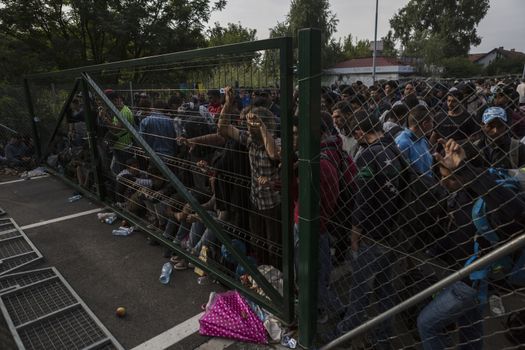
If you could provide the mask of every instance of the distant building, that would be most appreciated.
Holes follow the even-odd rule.
[[[372,85],[373,81],[372,77],[373,71],[373,57],[353,59],[341,62],[330,68],[324,70],[323,85],[328,86],[336,82],[348,83],[352,83],[359,80],[368,85]],[[383,57],[376,57],[376,80],[398,80],[416,73],[416,68],[410,64],[406,64],[395,58]]]
[[[494,49],[487,53],[483,53],[469,54],[468,58],[471,62],[482,65],[484,67],[486,67],[493,62],[498,59],[505,58],[509,59],[513,58],[517,58],[525,60],[525,53],[517,51],[514,49],[509,50],[505,50],[502,46]]]

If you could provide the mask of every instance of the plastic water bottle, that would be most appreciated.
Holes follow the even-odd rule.
[[[490,309],[493,315],[497,316],[501,316],[505,314],[505,310],[504,306],[502,302],[502,298],[500,296],[496,295],[492,295],[489,297],[489,301]]]
[[[168,262],[164,264],[162,268],[161,273],[159,280],[162,284],[168,284],[170,280],[170,276],[173,270],[172,264],[169,262]]]
[[[122,227],[122,226],[112,231],[112,234],[116,236],[127,236],[131,234],[133,232],[134,228],[132,227]]]
[[[117,215],[116,214],[112,214],[108,216],[104,219],[105,223],[109,224],[110,225],[114,223],[117,219]]]
[[[69,203],[74,202],[82,198],[82,195],[75,195],[73,196],[68,198],[68,201],[71,202]]]
[[[281,343],[281,345],[289,348],[294,349],[297,347],[297,341],[293,338],[288,335],[286,335],[282,338]]]

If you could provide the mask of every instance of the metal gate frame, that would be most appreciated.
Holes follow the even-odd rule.
[[[293,62],[292,37],[279,38],[172,53],[142,58],[70,69],[56,72],[28,75],[24,77],[24,83],[29,113],[31,119],[38,158],[42,158],[59,130],[67,109],[80,84],[85,98],[91,99],[88,91],[93,91],[113,113],[150,158],[169,182],[200,216],[207,227],[211,229],[219,239],[262,289],[268,298],[255,294],[230,276],[225,274],[219,269],[192,256],[171,242],[145,227],[141,228],[171,249],[184,256],[195,265],[212,274],[223,283],[230,287],[235,288],[279,317],[286,323],[291,324],[295,318],[294,305],[294,277],[293,252],[292,209],[291,186],[293,165],[292,124]],[[155,153],[141,136],[128,122],[105,95],[102,90],[90,76],[89,72],[100,72],[108,69],[131,68],[147,65],[173,63],[188,60],[259,51],[262,50],[278,50],[280,59],[281,132],[282,155],[281,179],[282,183],[281,198],[283,245],[283,280],[284,284],[283,295],[278,292],[255,267],[248,262],[246,255],[236,249],[221,224],[208,214],[159,156]],[[38,79],[49,79],[57,77],[75,79],[75,84],[59,115],[52,137],[46,145],[42,145],[38,126],[39,120],[35,113],[31,93],[31,81]],[[85,105],[88,144],[91,154],[97,189],[96,198],[104,202],[105,198],[101,177],[99,157],[97,153],[95,127],[95,116],[88,101]],[[51,169],[54,174],[89,197],[94,198],[93,194],[75,184],[71,181]],[[123,216],[135,222],[137,218],[114,208]]]

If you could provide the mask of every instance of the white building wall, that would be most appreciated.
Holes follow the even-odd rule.
[[[497,51],[493,51],[482,58],[475,63],[479,64],[484,66],[482,67],[486,67],[496,59],[498,54]]]
[[[372,75],[373,71],[373,67],[361,67],[357,68],[337,68],[325,70],[322,80],[323,86],[328,86],[338,81],[348,84],[361,80],[364,84],[369,86],[373,84],[373,80]],[[411,66],[383,66],[381,67],[376,67],[376,80],[397,80],[404,74],[410,74],[415,73],[415,68]]]

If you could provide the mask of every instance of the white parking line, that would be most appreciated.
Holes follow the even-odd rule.
[[[34,177],[27,179],[21,179],[13,180],[2,182],[0,182],[0,185],[5,185],[20,182],[31,180],[34,180],[49,177],[49,175],[44,175],[40,176]]]
[[[197,350],[222,350],[228,347],[234,343],[235,343],[235,341],[230,339],[218,338],[212,338],[212,339],[196,348],[194,349]]]
[[[31,224],[20,227],[23,230],[29,229],[42,226],[49,224],[67,220],[82,216],[83,216],[99,212],[105,209],[103,208],[97,208],[90,210],[86,211],[77,213],[52,219]]]
[[[203,313],[200,313],[187,320],[160,334],[135,347],[131,350],[154,350],[165,349],[177,343],[183,339],[194,333],[198,331],[199,327],[199,323],[198,320],[202,317]]]

